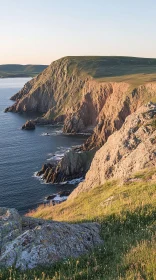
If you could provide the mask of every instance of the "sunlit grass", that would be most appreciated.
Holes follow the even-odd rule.
[[[86,193],[80,194],[77,198],[54,207],[50,206],[45,207],[41,205],[36,211],[28,215],[35,217],[42,217],[55,220],[72,222],[97,221],[101,224],[101,236],[105,243],[99,248],[94,249],[90,254],[81,257],[77,259],[67,259],[50,267],[39,267],[31,271],[21,272],[14,269],[10,270],[6,269],[0,271],[0,279],[18,279],[32,280],[43,279],[51,279],[56,280],[71,279],[76,280],[81,279],[110,280],[140,280],[144,279],[149,280],[155,280],[156,270],[155,272],[156,265],[155,253],[156,247],[155,243],[156,217],[156,182],[150,179],[155,173],[155,169],[140,171],[141,177],[135,174],[133,180],[123,184],[116,181],[108,182],[101,186],[97,187]],[[136,177],[139,180],[135,181]]]

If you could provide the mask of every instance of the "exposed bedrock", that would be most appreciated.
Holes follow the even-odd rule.
[[[35,128],[35,122],[31,120],[27,121],[26,122],[22,127],[23,130],[34,130]]]
[[[102,244],[99,232],[100,232],[100,225],[97,223],[91,223],[71,224],[58,222],[48,221],[26,217],[21,217],[18,212],[14,209],[0,208],[0,267],[3,266],[7,267],[14,266],[23,270],[27,269],[31,269],[39,265],[50,265],[62,259],[65,259],[71,257],[77,257],[90,251],[94,246],[98,246]]]
[[[103,184],[108,180],[112,179],[116,179],[125,180],[126,178],[130,178],[131,175],[143,169],[149,168],[156,167],[156,104],[148,103],[148,105],[140,107],[136,112],[127,117],[123,125],[120,130],[115,132],[109,137],[107,141],[96,153],[94,157],[89,170],[86,175],[84,182],[80,183],[79,185],[72,193],[69,197],[69,199],[76,197],[80,192],[85,192],[90,189]]]
[[[63,131],[66,133],[77,133],[81,132],[92,131],[93,135],[89,138],[84,146],[84,149],[88,150],[94,147],[99,147],[104,144],[110,135],[115,131],[121,128],[127,116],[137,110],[142,105],[155,98],[156,90],[156,84],[154,82],[139,86],[135,88],[131,84],[123,82],[100,82],[94,79],[90,76],[82,71],[78,68],[73,66],[70,58],[64,58],[54,62],[38,76],[27,83],[20,92],[13,96],[12,99],[16,101],[14,105],[6,109],[6,111],[23,112],[33,111],[43,113],[43,117],[36,120],[37,124],[60,122],[64,123]]]
[[[6,109],[6,111],[23,112],[33,111],[42,113],[43,117],[36,119],[34,123],[39,124],[63,123],[63,133],[69,133],[92,132],[92,134],[83,145],[83,151],[88,151],[100,148],[108,139],[108,137],[121,128],[124,123],[126,118],[144,104],[151,100],[155,100],[156,92],[156,82],[147,83],[136,87],[127,82],[103,82],[96,80],[82,67],[83,63],[83,59],[77,64],[77,58],[65,57],[54,62],[46,69],[36,77],[27,83],[20,92],[11,98],[16,101],[14,105]],[[69,180],[78,177],[84,176],[92,159],[86,161],[86,153],[71,152],[62,159],[57,165],[50,164],[42,174],[44,179],[48,182],[59,182]],[[92,71],[97,68],[97,62],[93,65],[93,58],[87,58],[87,62],[86,66],[92,67]],[[106,59],[104,59],[103,66],[106,62]],[[124,64],[125,57],[122,62]]]
[[[94,150],[81,152],[83,151],[79,150],[72,150],[66,153],[62,159],[57,163],[56,162],[52,163],[44,164],[42,168],[37,174],[38,176],[42,176],[42,177],[47,183],[51,182],[52,183],[58,183],[71,180],[77,178],[84,177],[86,173],[89,169],[91,162],[95,153],[95,148]]]

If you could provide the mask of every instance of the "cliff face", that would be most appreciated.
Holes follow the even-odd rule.
[[[54,119],[57,115],[66,114],[70,109],[72,104],[74,108],[74,104],[78,102],[76,99],[82,87],[83,87],[84,79],[81,79],[81,75],[76,75],[72,69],[69,75],[69,67],[70,63],[67,58],[65,58],[54,62],[38,76],[26,84],[22,90],[11,98],[17,102],[13,106],[8,109],[9,111],[20,112],[27,111],[31,111],[43,113],[47,113],[46,118]]]
[[[125,180],[126,178],[130,178],[131,175],[136,172],[146,168],[156,167],[156,105],[150,103],[146,106],[142,106],[135,112],[126,118],[125,122],[119,131],[114,132],[108,139],[107,141],[96,153],[91,164],[91,166],[86,176],[85,181],[78,186],[72,193],[69,198],[74,198],[80,193],[102,184],[107,180],[112,179],[118,179]]]
[[[95,153],[95,148],[90,151],[82,151],[78,149],[76,150],[71,150],[65,154],[63,158],[56,164],[56,162],[47,164],[44,164],[42,168],[37,174],[38,176],[42,176],[43,179],[48,183],[57,183],[66,181],[70,181],[70,180],[82,177],[84,177],[86,173],[89,169],[91,162]]]
[[[117,70],[114,75],[118,75],[118,71],[124,66],[124,71],[129,74],[130,68],[132,73],[135,72],[134,67],[138,68],[138,65],[142,65],[144,71],[146,71],[144,64],[155,63],[155,60],[148,61],[135,58],[127,60],[127,58],[106,58],[102,57],[97,58],[87,57],[82,58],[66,57],[54,62],[40,74],[25,85],[21,91],[11,98],[17,102],[11,107],[6,109],[6,111],[22,112],[27,111],[31,111],[43,113],[44,117],[36,121],[43,122],[64,121],[64,126],[63,131],[67,133],[74,133],[90,131],[94,131],[92,137],[90,137],[84,146],[84,149],[90,149],[96,146],[101,146],[114,131],[120,129],[126,117],[133,112],[139,107],[148,101],[155,99],[156,83],[146,83],[146,78],[142,81],[145,85],[137,86],[126,80],[126,82],[116,82],[108,75],[107,71],[113,71]],[[99,75],[105,75],[103,81],[96,79]],[[125,80],[124,75],[122,80]]]
[[[134,112],[141,106],[150,100],[155,100],[156,90],[156,83],[148,84],[140,86],[134,89],[132,89],[131,85],[126,83],[111,83],[109,92],[107,89],[107,97],[104,102],[102,108],[101,108],[97,117],[96,126],[95,126],[93,135],[88,139],[84,146],[86,149],[90,149],[96,146],[102,146],[107,140],[110,135],[115,131],[120,129],[124,122],[127,116]],[[103,83],[99,85],[100,89],[101,89],[107,85]]]

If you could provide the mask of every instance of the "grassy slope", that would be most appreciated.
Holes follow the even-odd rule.
[[[8,64],[4,65],[0,65],[0,77],[6,78],[9,77],[31,77],[35,76],[44,70],[47,66],[48,65],[27,65],[11,64]]]
[[[85,57],[79,56],[75,57],[69,56],[71,57],[66,57],[61,59],[68,59],[70,63],[69,70],[69,74],[73,69],[77,69],[77,71],[88,75],[99,81],[114,82],[114,81],[119,82],[123,82],[123,81],[131,83],[136,86],[147,82],[156,81],[156,59],[146,58],[127,57],[99,56],[83,56]],[[6,77],[11,76],[26,75],[33,76],[44,70],[48,65],[29,65],[9,64],[4,65],[0,65],[0,76]]]
[[[43,279],[78,279],[113,280],[117,279],[124,280],[141,280],[143,279],[152,280],[156,279],[155,253],[156,247],[154,240],[155,224],[156,212],[155,208],[156,204],[155,194],[156,188],[156,182],[150,179],[156,170],[146,170],[135,175],[133,180],[122,185],[118,182],[113,181],[82,194],[73,201],[68,201],[55,207],[51,206],[46,207],[40,206],[37,212],[30,214],[36,217],[41,217],[71,222],[93,221],[97,221],[101,223],[101,234],[105,244],[100,248],[95,249],[90,255],[84,256],[77,259],[69,259],[47,268],[37,268],[31,271],[28,271],[22,274],[16,270],[4,270],[0,272],[0,279]]]
[[[108,57],[101,56],[93,57],[87,56],[82,57],[68,57],[69,60],[70,58],[71,64],[69,68],[71,72],[75,68],[80,69],[78,70],[87,74],[88,74],[98,81],[111,82],[127,82],[135,86],[149,82],[153,82],[156,81],[156,59],[145,58],[125,57],[120,57],[106,56]]]

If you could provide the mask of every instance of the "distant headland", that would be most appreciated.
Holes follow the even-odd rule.
[[[12,64],[3,64],[1,65],[0,66],[0,78],[9,78],[26,77],[33,77],[37,75],[45,69],[48,65],[30,65]]]

